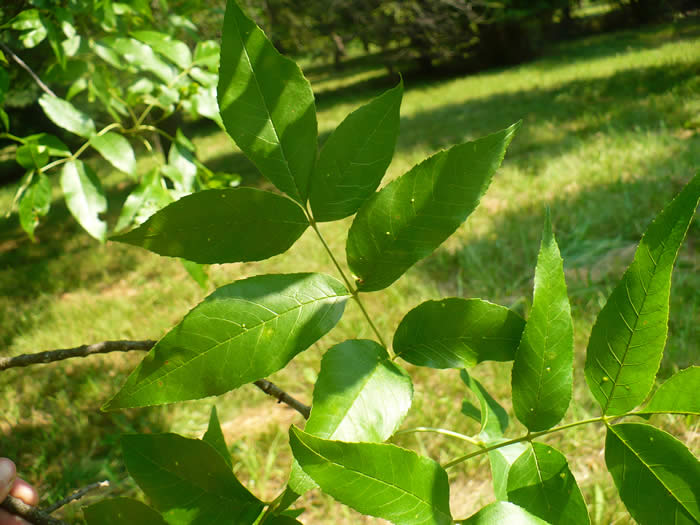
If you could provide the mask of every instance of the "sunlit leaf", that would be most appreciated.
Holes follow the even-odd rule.
[[[47,176],[43,174],[34,175],[34,180],[21,196],[19,203],[19,214],[20,224],[26,233],[34,240],[34,232],[39,222],[39,216],[44,216],[48,214],[51,203],[51,183]]]
[[[547,522],[531,514],[521,507],[509,502],[499,501],[486,506],[467,519],[459,522],[459,525],[548,525]]]
[[[282,368],[293,358],[333,328],[342,315],[349,293],[339,281],[326,275],[308,273],[279,275],[271,274],[249,278],[221,287],[188,313],[180,323],[158,342],[127,380],[125,385],[106,406],[106,410],[138,406],[157,405],[221,394],[245,384],[262,378]]]
[[[181,257],[199,263],[221,263],[262,260],[284,252],[298,239],[308,226],[308,222],[301,208],[289,199],[276,194],[251,188],[232,188],[207,190],[188,195],[158,211],[139,227],[112,240],[137,245],[162,255]]]
[[[573,359],[574,351],[573,324],[564,275],[563,262],[553,233],[548,210],[547,214],[535,274],[533,304],[516,354],[512,372],[512,394],[514,411],[519,420],[531,431],[541,431],[552,427],[563,418],[571,400],[573,383]]]
[[[636,251],[634,260],[610,296],[599,314],[589,339],[585,369],[586,379],[590,389],[606,415],[623,414],[641,403],[647,396],[652,388],[666,342],[671,276],[676,257],[700,198],[700,173],[698,173],[673,201],[667,205],[648,228]]]
[[[396,354],[403,359],[415,365],[437,368],[467,368],[486,360],[501,361],[513,360],[526,322],[516,313],[502,306],[478,299],[449,298],[437,301],[427,301],[412,310],[404,317],[396,331],[393,341],[393,347]]]
[[[44,93],[39,99],[39,103],[42,108],[50,120],[51,120],[58,126],[80,136],[88,137],[95,133],[95,124],[89,116],[75,108],[70,102]]]
[[[669,413],[692,414],[700,415],[700,366],[693,366],[677,373],[662,384],[652,397],[650,401],[640,412],[649,413]]]
[[[63,157],[67,157],[71,155],[71,152],[64,142],[54,135],[42,132],[42,133],[35,134],[24,137],[25,144],[34,144],[46,147],[48,152],[49,156]]]
[[[107,210],[107,200],[101,184],[95,173],[89,166],[78,160],[74,160],[64,164],[61,175],[61,185],[67,205],[71,213],[85,230],[95,238],[101,241],[105,241],[107,230],[107,223],[99,216]]]
[[[493,175],[503,159],[507,147],[520,124],[517,123],[506,129],[475,141],[458,145],[433,155],[370,197],[360,208],[349,231],[346,248],[348,263],[357,280],[359,291],[373,291],[383,289],[395,281],[416,262],[430,254],[462,224],[476,207],[489,185]]]
[[[273,184],[299,202],[304,203],[307,197],[309,181],[316,157],[317,141],[317,127],[314,100],[310,85],[295,62],[279,54],[260,29],[243,13],[234,0],[227,3],[222,36],[218,101],[225,128],[240,148]]]
[[[167,84],[173,81],[178,73],[176,68],[160,58],[149,45],[132,38],[116,37],[103,40],[110,48],[118,53],[130,64],[140,69],[151,72],[162,81]]]
[[[634,423],[624,423],[608,427],[605,449],[606,465],[614,480],[622,499],[633,518],[641,525],[655,525],[663,523],[672,523],[676,525],[700,523],[700,462],[682,443],[669,434],[649,425]]]
[[[16,161],[23,167],[27,169],[40,169],[48,163],[49,157],[48,148],[34,143],[28,143],[17,148],[16,153]]]
[[[128,174],[134,174],[136,167],[136,161],[133,149],[127,139],[117,133],[111,132],[100,135],[95,135],[90,138],[90,145],[94,148],[109,162],[117,169]]]
[[[128,227],[133,223],[137,224],[141,224],[147,220],[153,214],[173,201],[172,197],[164,186],[157,169],[155,168],[143,176],[141,183],[137,186],[127,198],[122,208],[119,218],[115,227],[115,231],[120,231]]]
[[[292,427],[290,431],[290,444],[295,457],[304,470],[328,495],[362,513],[386,519],[398,525],[446,525],[452,523],[449,505],[449,486],[446,473],[439,464],[430,459],[390,444],[360,443],[347,443],[317,438]]]
[[[192,60],[191,52],[184,42],[174,39],[167,34],[154,31],[141,30],[133,32],[132,36],[144,43],[149,45],[153,50],[167,58],[182,69],[186,68],[191,64]]]

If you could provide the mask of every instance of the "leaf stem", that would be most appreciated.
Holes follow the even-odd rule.
[[[320,231],[309,210],[305,208],[305,212],[312,228],[315,232],[345,283],[353,298],[360,308],[363,314],[379,341],[381,345],[386,348],[392,360],[394,357],[392,350],[389,348],[381,334],[369,315],[359,296],[359,291],[354,287],[338,262],[329,246]]]
[[[74,153],[68,157],[62,158],[52,162],[44,166],[38,170],[41,173],[45,172],[52,168],[60,165],[70,161],[77,160],[80,155],[88,148],[90,144],[90,140],[88,140]],[[121,127],[121,124],[115,122],[106,126],[97,133],[96,136],[101,136],[105,134],[114,128]]]
[[[430,432],[444,435],[462,440],[479,447],[484,447],[483,441],[474,438],[463,434],[446,429],[430,427],[416,427],[397,431],[394,435],[406,434],[424,432]]]
[[[607,416],[601,416],[599,417],[578,421],[552,428],[548,430],[533,433],[529,433],[523,436],[485,447],[480,450],[470,453],[452,460],[441,466],[445,469],[452,467],[469,459],[500,448],[525,441],[531,441],[536,438],[545,435],[561,431],[573,427],[599,422],[607,422]],[[623,417],[629,415],[633,415],[633,413],[628,413],[618,417]]]

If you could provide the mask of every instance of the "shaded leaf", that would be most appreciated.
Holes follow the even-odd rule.
[[[318,438],[292,427],[290,431],[290,444],[295,457],[306,473],[310,475],[322,490],[337,500],[362,513],[386,519],[400,525],[452,524],[449,506],[449,486],[446,473],[439,464],[430,459],[390,444],[360,443],[346,443]]]
[[[524,320],[516,313],[502,306],[478,299],[449,298],[437,301],[427,301],[410,311],[402,320],[394,335],[393,346],[395,353],[403,359],[415,365],[437,368],[462,368],[471,367],[484,360],[508,361],[513,359],[525,324]]]
[[[498,501],[484,507],[466,520],[458,522],[461,525],[547,525],[547,522],[531,514],[521,507],[505,501]]]
[[[128,140],[121,135],[113,132],[109,132],[101,135],[95,135],[90,138],[90,145],[95,149],[111,164],[119,170],[128,174],[134,174],[136,167],[136,161],[134,152],[132,147]]]
[[[319,159],[313,174],[309,198],[315,221],[320,222],[337,220],[354,214],[368,197],[374,193],[391,161],[399,131],[399,113],[403,92],[403,81],[398,85],[347,116],[329,137],[320,152]]]
[[[509,500],[553,525],[590,524],[590,519],[582,496],[565,458],[560,452],[544,444],[534,442],[527,446],[527,450],[513,463],[508,476],[507,490]]]
[[[679,371],[661,385],[652,397],[650,401],[640,412],[647,413],[663,413],[700,414],[700,367],[695,366]]]
[[[47,215],[50,209],[51,201],[51,183],[47,176],[43,174],[39,174],[32,183],[25,191],[21,197],[19,203],[19,217],[21,226],[33,241],[35,239],[34,232],[39,222],[39,216],[43,216]]]
[[[314,390],[312,410],[304,431],[320,438],[352,442],[383,442],[397,430],[411,406],[413,391],[411,380],[407,373],[392,362],[385,348],[372,340],[348,340],[329,349],[324,356]],[[315,487],[295,462],[290,478],[289,485],[298,495]]]
[[[606,415],[620,415],[632,409],[645,399],[653,386],[666,341],[671,279],[673,265],[700,198],[700,173],[698,173],[673,201],[667,205],[648,228],[637,248],[633,262],[611,294],[593,326],[588,345],[585,373],[589,387]]]
[[[159,511],[163,513],[167,522],[172,525],[209,525],[215,523],[253,523],[263,507],[263,503],[253,496],[236,478],[220,454],[206,442],[196,439],[188,439],[175,434],[128,434],[121,437],[124,460],[129,473]]]
[[[145,504],[139,501],[127,498],[120,497],[100,501],[87,507],[83,507],[83,511],[88,525],[165,525],[167,523],[159,513]]]
[[[54,135],[42,132],[42,133],[35,134],[24,137],[25,144],[34,144],[46,147],[48,152],[49,156],[63,157],[67,157],[71,155],[71,152],[64,142]]]
[[[634,423],[624,423],[609,427],[606,437],[605,454],[606,465],[612,476],[622,499],[633,518],[641,525],[672,523],[676,525],[700,523],[700,462],[682,443],[669,434],[649,425]]]
[[[40,169],[48,163],[49,157],[48,148],[34,143],[30,143],[18,147],[16,151],[16,161],[23,167],[27,169]]]
[[[349,231],[346,248],[348,264],[356,277],[359,291],[373,291],[383,289],[395,281],[416,262],[430,254],[459,227],[476,207],[504,156],[507,147],[520,124],[517,123],[506,129],[475,141],[462,144],[436,154],[416,166],[369,198],[359,210]]]
[[[574,353],[573,324],[563,268],[563,262],[553,233],[548,210],[535,273],[533,303],[515,358],[512,373],[512,394],[514,411],[519,420],[532,432],[551,428],[563,418],[571,400],[573,384],[573,357]]]
[[[326,275],[308,273],[280,275],[269,274],[238,281],[220,288],[189,312],[181,322],[158,342],[127,380],[120,392],[104,406],[106,410],[130,407],[163,404],[221,394],[245,384],[262,378],[284,367],[290,360],[332,329],[341,317],[349,293],[339,281]]]
[[[212,406],[210,417],[207,430],[201,439],[208,443],[221,455],[227,465],[232,469],[233,466],[231,458],[219,421],[217,413],[216,406]]]
[[[65,163],[61,175],[61,185],[67,205],[71,213],[85,230],[95,238],[101,241],[105,241],[107,230],[107,225],[99,216],[107,210],[107,201],[101,183],[92,169],[81,161],[76,160]]]
[[[298,239],[308,226],[308,222],[301,208],[289,199],[272,193],[251,188],[232,188],[207,190],[188,195],[158,211],[139,227],[112,240],[137,245],[162,255],[180,257],[199,263],[221,263],[262,260],[284,252]]]
[[[95,133],[95,125],[91,118],[87,115],[75,108],[70,102],[44,93],[39,99],[39,103],[42,108],[50,120],[58,126],[82,137],[88,137]]]
[[[299,202],[304,203],[307,197],[309,181],[316,157],[317,141],[317,126],[313,94],[310,85],[295,62],[279,54],[263,33],[241,10],[234,1],[228,1],[222,34],[218,102],[225,128],[240,148],[273,184]]]
[[[115,231],[120,231],[126,228],[133,223],[140,224],[146,221],[149,217],[162,208],[173,201],[172,197],[163,185],[161,178],[156,167],[145,175],[140,183],[127,198],[122,208],[119,218],[115,227]]]

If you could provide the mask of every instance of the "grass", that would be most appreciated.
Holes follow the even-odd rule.
[[[598,310],[631,259],[634,247],[648,224],[700,167],[700,24],[693,20],[679,23],[573,41],[554,48],[545,57],[520,67],[449,79],[406,79],[399,144],[386,180],[393,179],[436,150],[495,131],[521,118],[525,121],[481,206],[453,237],[386,291],[365,295],[365,301],[378,327],[388,340],[405,313],[424,300],[447,296],[482,297],[526,313],[530,303],[533,273],[545,206],[550,208],[565,266],[575,322],[577,356],[574,397],[566,422],[595,415],[595,406],[581,375],[587,337]],[[58,500],[76,488],[105,477],[113,481],[112,488],[92,498],[137,493],[120,460],[119,433],[171,431],[198,437],[203,433],[212,404],[216,403],[238,474],[257,495],[271,500],[284,484],[291,461],[286,434],[290,423],[303,424],[301,417],[250,386],[213,399],[156,408],[102,414],[99,410],[139,360],[140,355],[110,355],[3,372],[0,378],[0,453],[16,459],[21,473],[39,486],[47,503]],[[111,339],[159,338],[205,295],[176,261],[118,244],[98,245],[75,225],[57,194],[50,216],[37,232],[40,243],[30,243],[19,229],[16,213],[0,224],[0,352],[6,356]],[[669,335],[661,376],[698,362],[700,295],[700,220],[694,219],[674,272]],[[566,453],[596,524],[626,523],[629,519],[614,493],[601,456],[604,432],[598,427],[579,427],[545,440]],[[307,70],[317,96],[321,140],[352,110],[393,83],[377,68],[362,62],[338,74],[320,66]],[[414,404],[404,426],[440,426],[473,435],[478,426],[459,412],[466,391],[454,371],[438,372],[409,367],[415,386]],[[344,339],[373,337],[358,310],[351,304],[337,329],[270,379],[308,403],[323,350]],[[212,266],[209,290],[236,279],[263,273],[301,271],[336,272],[318,243],[308,231],[288,253],[260,263]],[[488,466],[483,457],[450,470],[454,515],[463,518],[492,499]],[[247,185],[266,185],[225,135],[201,128],[194,141],[212,169],[239,172]],[[327,523],[330,511],[336,524],[374,523],[314,492],[302,499],[304,524]],[[463,444],[440,435],[399,435],[394,441],[443,462],[465,453]],[[508,365],[483,365],[472,372],[509,409]],[[657,421],[697,452],[697,421],[658,417]],[[342,255],[349,220],[320,226],[333,250]],[[110,206],[116,209],[129,190],[111,173]],[[8,207],[15,187],[0,188],[0,210]],[[79,503],[62,509],[65,520],[79,520]],[[96,160],[100,174],[110,171]],[[523,429],[514,422],[513,436]]]

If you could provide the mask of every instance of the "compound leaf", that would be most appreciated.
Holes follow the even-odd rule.
[[[217,523],[253,523],[263,507],[263,503],[250,493],[236,478],[220,454],[205,441],[169,434],[127,434],[122,437],[123,456],[128,471],[157,509],[162,512],[167,522],[172,525],[201,525]]]
[[[78,160],[73,160],[64,164],[60,180],[67,206],[71,213],[85,230],[95,238],[101,241],[105,241],[107,230],[107,223],[99,216],[107,210],[107,200],[102,185],[94,172],[89,166]]]
[[[355,276],[359,291],[376,291],[389,286],[416,262],[430,254],[460,226],[476,207],[505,155],[505,151],[520,123],[517,123],[504,130],[472,142],[464,143],[433,155],[370,197],[359,210],[349,231],[346,248],[348,263]]]
[[[320,222],[338,220],[355,213],[366,199],[376,190],[392,159],[399,130],[399,113],[403,92],[403,81],[398,85],[347,116],[329,137],[320,152],[319,158],[312,179],[309,199],[315,220]]]
[[[634,423],[624,423],[608,427],[605,449],[606,465],[612,476],[622,499],[633,518],[641,525],[649,525],[663,523],[672,523],[676,525],[700,523],[700,462],[682,443],[669,434],[649,425]]]
[[[652,397],[650,401],[640,412],[647,413],[668,413],[691,414],[700,415],[700,371],[700,367],[695,366],[679,371],[661,385]]]
[[[667,206],[648,228],[637,249],[633,261],[603,307],[592,330],[588,344],[585,374],[590,389],[606,415],[620,415],[632,409],[645,399],[653,386],[664,348],[668,329],[669,304],[671,276],[676,257],[700,198],[700,173],[698,173],[673,201]]]
[[[257,26],[243,13],[234,0],[228,0],[222,34],[218,101],[225,129],[241,149],[273,184],[302,204],[306,201],[310,177],[315,163],[317,147],[317,126],[314,99],[310,85],[295,62],[281,55]]]
[[[427,301],[410,311],[399,324],[393,339],[394,352],[403,359],[415,365],[437,368],[468,368],[486,360],[501,361],[513,360],[525,323],[519,315],[504,307],[479,299],[450,298],[437,301]]]
[[[547,525],[547,523],[524,509],[512,503],[503,501],[500,501],[489,504],[467,519],[459,522],[459,525]]]
[[[70,102],[48,94],[43,94],[39,99],[39,103],[42,108],[50,120],[60,127],[70,132],[83,137],[89,137],[95,133],[95,125],[91,118],[84,113],[75,108]]]
[[[301,208],[289,199],[273,193],[251,188],[232,188],[207,190],[188,195],[158,211],[139,227],[111,240],[140,246],[161,255],[180,257],[199,263],[225,263],[262,260],[284,252],[298,239],[308,226],[308,222]]]
[[[398,525],[446,525],[452,523],[449,506],[449,487],[446,471],[432,460],[391,444],[363,443],[346,443],[318,438],[292,427],[290,431],[290,443],[294,456],[307,474],[327,493],[337,500],[362,513],[386,519]]]
[[[159,513],[147,505],[139,501],[127,498],[119,497],[100,501],[82,509],[88,525],[166,525],[167,523]]]
[[[95,149],[109,162],[117,169],[128,174],[134,174],[136,167],[136,161],[133,149],[127,139],[117,133],[112,132],[108,132],[101,135],[93,135],[90,139],[90,145]]]
[[[563,418],[571,400],[573,383],[573,359],[574,351],[573,326],[562,261],[547,211],[535,275],[533,304],[515,358],[512,373],[512,392],[514,412],[520,421],[532,432],[551,428]]]
[[[337,279],[321,274],[304,273],[279,275],[269,274],[241,280],[220,288],[189,312],[181,322],[160,340],[128,378],[122,389],[105,406],[105,410],[163,404],[221,394],[245,384],[262,378],[284,367],[291,359],[304,350],[335,326],[342,314],[349,293]]]
[[[569,468],[565,457],[558,451],[544,444],[532,442],[527,449],[512,465],[508,476],[507,489],[509,501],[524,508],[529,512],[554,525],[582,525],[589,524],[590,520],[583,497]]]

